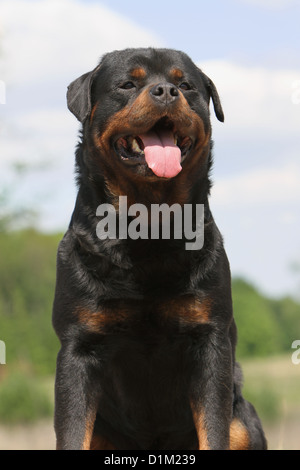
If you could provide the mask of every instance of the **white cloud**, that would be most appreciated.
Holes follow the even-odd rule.
[[[200,65],[203,71],[212,78],[219,91],[224,109],[226,122],[226,129],[244,130],[257,132],[261,135],[263,132],[280,134],[285,138],[291,134],[298,135],[300,118],[300,105],[297,104],[296,95],[299,91],[296,87],[300,78],[300,67],[292,70],[271,69],[241,65],[221,60],[217,61],[210,61]],[[256,138],[255,133],[251,138]]]
[[[10,117],[1,131],[1,158],[0,167],[4,170],[8,170],[13,162],[23,162],[35,166],[43,166],[43,162],[52,162],[52,166],[56,166],[58,172],[63,161],[68,161],[68,164],[72,164],[73,160],[71,156],[78,136],[78,127],[67,110],[57,108],[53,108],[22,111],[19,115]]]
[[[94,67],[103,53],[116,49],[131,47],[158,45],[161,41],[153,35],[129,20],[96,3],[86,3],[75,0],[42,0],[38,2],[30,0],[2,0],[1,5],[0,31],[2,42],[2,57],[5,68],[4,79],[11,84],[32,84],[41,80],[54,81],[67,77],[76,78],[76,74],[84,73]]]
[[[223,163],[219,159],[220,154],[226,154],[227,164],[233,170],[230,176],[219,175],[213,190],[214,201],[219,205],[232,204],[237,206],[243,204],[255,205],[260,204],[274,204],[286,201],[300,204],[300,163],[299,159],[300,149],[299,131],[300,121],[300,105],[295,99],[295,84],[299,84],[296,77],[300,77],[300,69],[290,70],[275,69],[271,70],[260,67],[249,67],[224,61],[212,61],[202,64],[201,68],[212,78],[219,91],[225,114],[225,124],[219,124],[214,120],[213,125],[217,149],[215,168]],[[240,170],[236,170],[235,165],[239,165]]]
[[[246,173],[224,178],[220,178],[212,191],[212,197],[215,204],[222,206],[230,206],[239,207],[269,205],[274,206],[287,203],[293,204],[298,203],[300,207],[300,164],[292,163],[294,164],[283,164],[282,167],[273,168],[265,167],[257,168]]]

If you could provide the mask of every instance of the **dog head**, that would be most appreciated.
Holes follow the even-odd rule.
[[[199,174],[199,168],[204,166],[210,150],[211,126],[210,122],[209,103],[212,98],[217,119],[224,121],[223,111],[215,85],[191,60],[186,54],[175,50],[150,49],[129,49],[110,53],[104,56],[99,65],[92,71],[83,75],[71,83],[68,88],[67,99],[69,109],[83,125],[83,137],[86,141],[89,155],[93,155],[94,172],[96,159],[102,172],[110,182],[117,177],[120,181],[120,174],[131,181],[158,182],[187,178],[192,174]]]

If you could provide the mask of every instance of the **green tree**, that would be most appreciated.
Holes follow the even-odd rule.
[[[254,356],[265,356],[269,354],[277,353],[282,351],[282,335],[271,304],[268,299],[258,292],[255,288],[245,281],[241,279],[235,279],[233,282],[233,298],[234,314],[238,329],[238,334],[237,357]]]
[[[52,327],[51,318],[55,284],[56,260],[57,245],[62,235],[48,235],[39,233],[32,229],[15,232],[7,232],[0,234],[0,251],[1,255],[0,270],[0,334],[1,340],[5,341],[7,350],[7,362],[24,361],[30,363],[38,373],[53,373],[55,368],[55,358],[58,348],[58,343]]]

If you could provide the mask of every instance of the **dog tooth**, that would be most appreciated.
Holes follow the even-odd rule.
[[[141,153],[142,151],[136,139],[133,139],[132,142],[132,150],[136,152]]]

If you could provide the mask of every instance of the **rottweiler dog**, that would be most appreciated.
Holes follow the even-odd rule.
[[[259,418],[253,406],[243,398],[241,391],[241,371],[235,360],[236,330],[232,309],[230,270],[221,235],[214,221],[209,205],[212,147],[209,105],[211,99],[217,119],[224,122],[223,112],[215,84],[183,53],[175,50],[146,48],[117,51],[106,54],[96,68],[72,82],[68,88],[67,97],[68,108],[82,124],[80,139],[76,152],[76,164],[78,195],[69,227],[58,249],[56,289],[53,314],[53,325],[61,343],[57,361],[55,393],[55,427],[58,449],[147,450],[206,450],[210,449],[255,450],[268,448]],[[151,217],[135,219],[129,208],[142,206],[149,210],[154,206],[171,208],[202,207],[203,244],[198,249],[187,249],[185,233],[162,237],[164,225],[161,215],[156,221],[159,235],[152,238]],[[99,222],[105,218],[99,207],[111,214],[115,211],[115,222],[121,224],[120,202],[125,198],[128,209],[127,218],[112,236],[109,230],[99,230]],[[137,226],[147,225],[147,236],[124,236],[124,223],[128,225],[135,221]],[[196,211],[192,210],[191,223],[194,228],[197,224]],[[174,213],[170,210],[170,228],[174,227]]]

